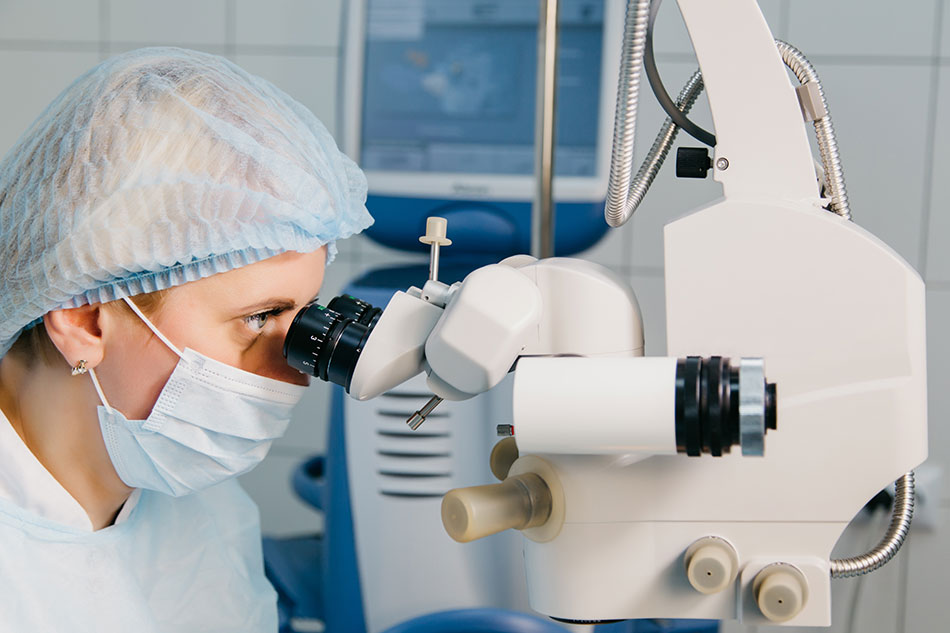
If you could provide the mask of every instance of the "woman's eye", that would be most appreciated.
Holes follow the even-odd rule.
[[[249,329],[255,332],[261,332],[268,321],[269,317],[273,315],[273,311],[255,314],[244,318],[244,320]]]

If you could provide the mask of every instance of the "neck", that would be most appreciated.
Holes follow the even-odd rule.
[[[49,366],[38,360],[29,366],[16,356],[8,354],[0,360],[0,407],[22,440],[42,465],[84,509],[96,530],[110,526],[133,489],[125,485],[118,476],[111,462],[100,431],[97,412],[99,400],[88,376],[72,377],[66,364]]]

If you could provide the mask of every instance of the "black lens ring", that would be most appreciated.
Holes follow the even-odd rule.
[[[703,358],[696,356],[691,356],[686,358],[684,401],[684,416],[683,421],[684,425],[686,452],[688,456],[697,456],[701,455],[702,441],[700,418],[700,375],[702,370]]]
[[[712,356],[704,366],[707,378],[706,382],[709,387],[706,396],[707,405],[704,426],[705,449],[713,456],[722,456],[723,450],[722,440],[723,436],[724,412],[722,407],[724,395],[724,383],[722,379],[724,363],[722,357]]]

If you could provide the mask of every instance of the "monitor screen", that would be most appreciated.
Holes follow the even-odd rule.
[[[367,0],[360,162],[364,169],[397,172],[531,175],[534,169],[534,149],[538,0]],[[559,39],[555,171],[558,176],[592,177],[596,175],[604,17],[604,0],[561,0],[559,4]]]

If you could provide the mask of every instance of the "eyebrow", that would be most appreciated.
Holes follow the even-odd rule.
[[[249,314],[268,309],[277,309],[288,310],[297,307],[296,301],[288,298],[277,297],[258,302],[241,308],[237,312],[244,314]],[[302,305],[308,305],[316,300],[319,295],[315,295],[312,299]]]

